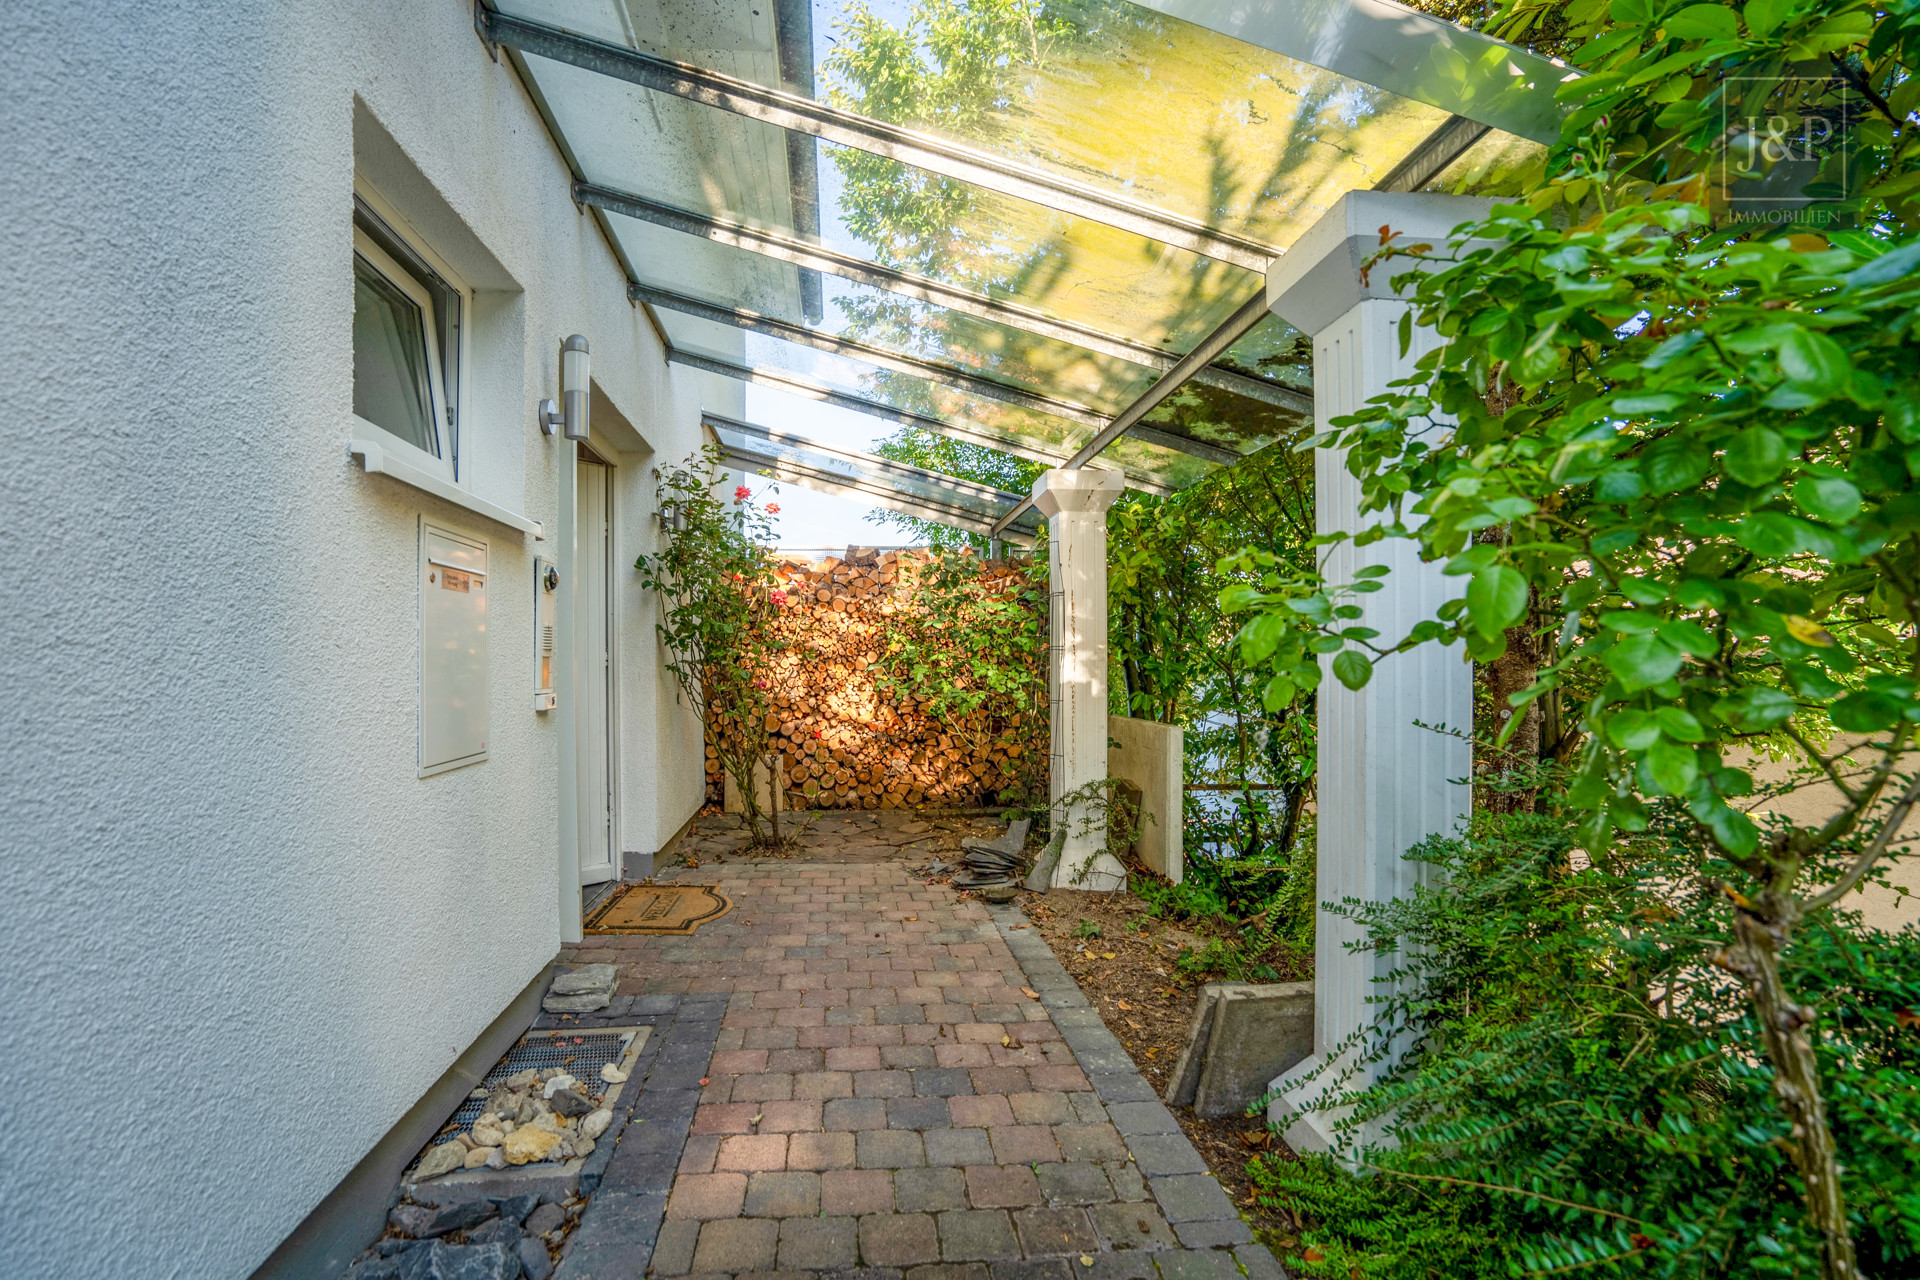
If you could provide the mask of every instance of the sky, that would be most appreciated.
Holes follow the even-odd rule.
[[[744,477],[756,503],[773,501],[782,509],[774,516],[778,545],[786,547],[828,547],[896,545],[906,539],[902,531],[874,523],[868,518],[876,509],[867,504],[752,475]],[[868,452],[894,429],[888,422],[749,383],[746,388],[746,418],[768,428],[815,438],[838,447]]]

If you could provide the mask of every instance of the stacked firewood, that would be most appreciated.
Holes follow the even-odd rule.
[[[1017,730],[1020,716],[996,715],[990,708],[966,717],[935,717],[927,703],[888,688],[879,668],[887,647],[887,621],[912,605],[914,579],[930,554],[921,550],[875,552],[849,548],[848,556],[781,565],[777,622],[790,642],[765,675],[772,685],[774,708],[763,725],[784,770],[787,804],[791,808],[928,808],[984,806],[1037,763],[1025,758],[1035,748],[1004,742],[1009,721]],[[717,753],[709,741],[706,761],[710,802],[719,803],[722,785]],[[1012,566],[988,562],[983,573],[1018,572]]]

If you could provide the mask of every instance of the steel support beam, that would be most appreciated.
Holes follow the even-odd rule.
[[[1279,250],[1208,226],[1202,221],[938,137],[842,110],[809,98],[580,35],[552,26],[482,8],[476,18],[485,39],[532,55],[573,65],[657,91],[891,159],[1263,273]]]
[[[1179,357],[1155,346],[1049,316],[1039,310],[917,274],[904,272],[783,234],[683,210],[629,192],[576,181],[572,191],[578,203],[789,263],[806,271],[817,271],[967,314],[1004,326],[1165,372]],[[1196,375],[1196,380],[1253,400],[1311,412],[1311,396],[1290,387],[1228,369],[1207,368]]]
[[[751,438],[746,446],[719,442],[726,460],[743,468],[768,471],[776,478],[826,493],[855,497],[900,513],[955,526],[983,536],[995,529],[995,521],[975,508],[910,493],[886,482],[894,478],[935,486],[1005,509],[1015,505],[1020,495],[872,455],[844,450],[807,437],[772,431],[766,427],[708,412],[702,415],[703,424]],[[816,466],[782,452],[781,447],[809,452],[848,467],[849,472]],[[1027,530],[1015,530],[1012,537],[1030,542],[1033,534]],[[766,442],[765,450],[754,448],[753,441]]]
[[[1375,190],[1394,192],[1418,192],[1491,130],[1488,126],[1456,114],[1441,124],[1375,186]]]
[[[746,366],[670,347],[666,355],[669,362],[769,388],[993,450],[1049,466],[1062,465],[1069,454],[1043,449],[1021,441],[975,429],[962,422],[905,409],[826,387],[811,380],[777,369]],[[1164,495],[1174,492],[1171,487],[1130,472],[1126,475],[1129,489]]]
[[[1121,435],[1130,431],[1144,439],[1139,421],[1188,381],[1196,370],[1210,363],[1244,336],[1268,314],[1265,292],[1246,303],[1178,362],[1174,368],[1150,387],[1068,459],[1065,469],[1078,469],[1097,456]],[[1034,504],[1030,495],[995,527],[996,534]]]

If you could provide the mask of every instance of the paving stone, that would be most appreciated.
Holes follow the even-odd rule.
[[[915,1004],[896,1004],[878,1007],[875,1011],[875,1022],[884,1025],[918,1024],[926,1021],[922,1006]]]
[[[1037,1178],[1032,1170],[1023,1165],[996,1165],[969,1166],[965,1170],[969,1202],[974,1208],[1017,1208],[1041,1204],[1042,1196]]]
[[[1111,1201],[1115,1198],[1113,1189],[1103,1169],[1098,1164],[1082,1163],[1047,1163],[1038,1165],[1034,1170],[1047,1203],[1055,1205],[1087,1205]]]
[[[890,1069],[908,1069],[931,1068],[944,1064],[939,1063],[935,1045],[904,1045],[882,1046],[879,1050],[883,1066]]]
[[[853,1268],[858,1260],[858,1223],[853,1217],[823,1217],[819,1218],[792,1218],[781,1223],[778,1246],[778,1264],[781,1268],[815,1271],[842,1271]]]
[[[793,1081],[793,1097],[797,1100],[825,1101],[834,1099],[849,1098],[853,1096],[852,1076],[850,1072],[829,1070],[796,1074]]]
[[[787,1140],[786,1134],[762,1134],[758,1135],[734,1135],[723,1138],[716,1160],[715,1170],[745,1172],[774,1171],[785,1169]]]
[[[1143,1135],[1132,1138],[1127,1145],[1142,1173],[1150,1178],[1172,1175],[1205,1173],[1206,1166],[1183,1133],[1170,1134]]]
[[[687,1175],[677,1179],[667,1204],[666,1215],[669,1219],[719,1219],[737,1217],[743,1204],[748,1179],[744,1173],[730,1172],[704,1175]]]
[[[1236,1219],[1237,1214],[1226,1194],[1209,1174],[1152,1178],[1149,1186],[1169,1222],[1181,1222]]]
[[[912,1096],[914,1092],[911,1073],[904,1071],[877,1070],[853,1073],[854,1095],[859,1098],[884,1098]]]
[[[1055,1258],[995,1262],[992,1266],[992,1280],[1067,1280],[1079,1270],[1071,1261]]]
[[[1100,1241],[1086,1210],[1080,1207],[1034,1207],[1017,1211],[1011,1216],[1025,1252],[1029,1257],[1091,1253],[1100,1250]]]
[[[827,1070],[837,1072],[851,1072],[867,1070],[878,1070],[882,1068],[881,1046],[850,1046],[844,1048],[828,1049],[825,1055],[825,1066]]]
[[[1151,1085],[1134,1069],[1122,1072],[1088,1072],[1087,1077],[1095,1093],[1107,1105],[1131,1101],[1154,1101],[1157,1097]]]
[[[1124,1160],[1128,1154],[1128,1148],[1114,1127],[1106,1124],[1085,1125],[1076,1123],[1055,1125],[1052,1132],[1063,1159],[1071,1161],[1093,1161]]]
[[[1093,1254],[1093,1267],[1082,1267],[1076,1259],[1072,1261],[1071,1270],[1076,1280],[1158,1280],[1152,1254],[1142,1251],[1128,1251],[1119,1253]]]
[[[893,1176],[896,1210],[901,1213],[940,1212],[965,1208],[967,1201],[964,1175],[958,1168],[911,1168],[896,1171]]]
[[[791,1073],[776,1073],[771,1072],[758,1075],[736,1077],[733,1084],[731,1097],[734,1102],[787,1100],[792,1097],[793,1077]]]
[[[816,1100],[766,1102],[762,1107],[757,1131],[762,1134],[819,1131],[822,1127],[823,1104]]]
[[[1234,1255],[1248,1280],[1287,1280],[1287,1275],[1264,1245],[1251,1244],[1234,1249]]]
[[[938,1219],[942,1258],[950,1262],[987,1261],[1021,1257],[1021,1247],[1005,1210],[956,1210],[940,1214]]]
[[[821,1211],[830,1216],[847,1216],[858,1217],[874,1214],[891,1213],[895,1208],[893,1175],[887,1170],[849,1170],[830,1170],[821,1175]]]
[[[823,1127],[830,1131],[850,1132],[886,1128],[887,1122],[884,1100],[876,1098],[844,1098],[827,1102],[823,1109]]]
[[[1174,1233],[1158,1210],[1150,1204],[1127,1204],[1107,1203],[1088,1206],[1088,1214],[1107,1247],[1115,1250],[1134,1249],[1161,1250],[1179,1247]]]
[[[764,1172],[753,1174],[750,1179],[743,1210],[746,1216],[783,1218],[816,1215],[820,1213],[820,1174],[810,1172]]]
[[[968,1068],[952,1068],[929,1067],[912,1071],[913,1091],[918,1095],[926,1097],[948,1097],[973,1094],[975,1090]]]
[[[1114,1187],[1116,1198],[1123,1202],[1138,1202],[1148,1200],[1152,1198],[1145,1179],[1140,1173],[1137,1166],[1128,1161],[1105,1161],[1102,1166]]]
[[[875,1214],[859,1219],[859,1241],[862,1261],[871,1266],[906,1267],[938,1260],[940,1256],[938,1239],[934,1217],[923,1214]]]
[[[1237,1219],[1180,1223],[1173,1228],[1182,1245],[1188,1248],[1214,1248],[1245,1244],[1254,1240],[1248,1224]]]
[[[1231,1254],[1224,1251],[1203,1250],[1163,1252],[1152,1256],[1164,1280],[1240,1280],[1238,1268]]]
[[[1056,1161],[1062,1158],[1048,1126],[994,1126],[989,1132],[997,1163],[1009,1165]]]
[[[872,1169],[893,1169],[920,1166],[927,1164],[920,1133],[906,1130],[867,1130],[856,1134],[856,1163],[858,1167]]]
[[[1108,1116],[1096,1093],[1089,1091],[1068,1094],[1077,1121],[1081,1123],[1095,1124],[1108,1122]]]
[[[905,1272],[905,1280],[991,1280],[991,1273],[987,1263],[937,1263],[917,1266]],[[834,1280],[844,1280],[837,1276]]]
[[[955,1128],[942,1130],[928,1130],[922,1135],[928,1164],[947,1166],[991,1165],[994,1159],[987,1131],[979,1128]],[[953,1099],[950,1104],[965,1101],[969,1099]]]
[[[817,1133],[794,1133],[788,1138],[787,1165],[789,1170],[823,1171],[853,1168],[855,1161],[855,1140],[853,1134],[844,1132],[821,1132]]]
[[[647,1268],[651,1274],[675,1276],[687,1274],[691,1269],[701,1223],[693,1220],[670,1220],[663,1224],[658,1234],[652,1255]]]
[[[694,1255],[693,1270],[698,1273],[738,1273],[770,1269],[775,1263],[780,1223],[765,1219],[734,1219],[725,1221],[708,1221],[703,1225]]]
[[[970,1069],[968,1073],[974,1092],[985,1094],[1024,1094],[1029,1092],[1029,1076],[1026,1069],[1016,1066],[994,1066]]]
[[[887,1103],[889,1128],[925,1130],[949,1128],[952,1123],[947,1099],[940,1097],[891,1098]]]
[[[1036,1122],[1016,1118],[1018,1114],[1010,1104],[1014,1099],[999,1095],[956,1096],[948,1101],[953,1123],[956,1127],[978,1128]],[[1014,1097],[1040,1097],[1044,1095],[1022,1094]]]
[[[1005,1099],[1019,1124],[1044,1124],[1048,1125],[1074,1123],[1079,1119],[1070,1100],[1070,1095],[1054,1093],[1018,1092]]]
[[[1179,1127],[1173,1115],[1161,1102],[1123,1102],[1109,1106],[1108,1114],[1112,1124],[1121,1133],[1128,1136],[1180,1132]]]

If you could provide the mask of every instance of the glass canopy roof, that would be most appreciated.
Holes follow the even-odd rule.
[[[1266,265],[1352,188],[1506,193],[1539,161],[1540,145],[1499,126],[1543,136],[1558,70],[1519,51],[1378,0],[1329,0],[1296,9],[1088,0],[488,0],[482,32],[510,50],[575,170],[575,198],[596,211],[678,359],[735,377],[1068,466],[1099,459],[1143,489],[1175,489],[1311,424],[1311,357],[1299,334],[1258,307]]]

